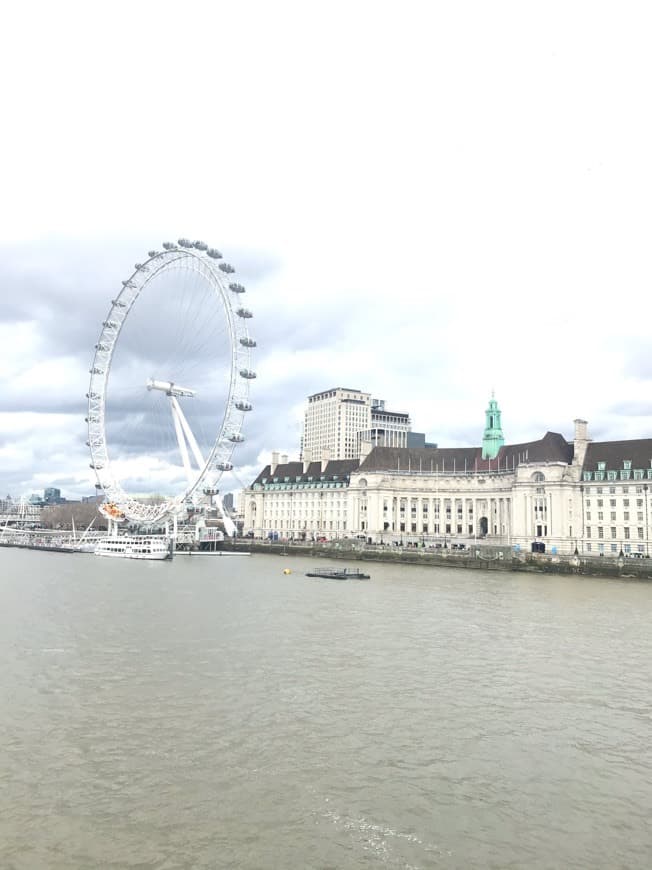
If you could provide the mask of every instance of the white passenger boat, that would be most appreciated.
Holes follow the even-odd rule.
[[[94,549],[95,555],[123,558],[155,560],[164,560],[172,557],[171,537],[164,535],[118,535],[114,534],[101,538]]]

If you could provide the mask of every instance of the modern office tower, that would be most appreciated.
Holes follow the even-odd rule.
[[[304,421],[301,455],[319,461],[327,453],[333,460],[359,458],[365,442],[374,446],[407,447],[407,434],[411,429],[409,414],[386,410],[385,401],[371,398],[371,394],[357,390],[338,387],[309,396]]]
[[[304,417],[304,425],[301,449],[301,458],[309,457],[319,461],[325,454],[334,460],[358,458],[358,432],[371,429],[371,394],[358,390],[339,387],[310,395]]]
[[[380,446],[389,447],[398,447],[402,448],[408,446],[408,434],[411,430],[411,422],[408,413],[396,412],[387,410],[385,400],[372,399],[371,412],[371,427],[358,433],[358,456],[365,452],[364,446],[365,442],[372,447]]]
[[[230,512],[233,512],[234,508],[234,497],[233,493],[226,493],[224,496],[222,501],[225,509]]]

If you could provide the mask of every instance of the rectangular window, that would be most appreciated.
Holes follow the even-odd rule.
[[[590,553],[591,551],[591,545],[592,544],[588,543],[586,545],[586,551]]]
[[[623,469],[627,470],[631,469],[632,464],[631,460],[624,460],[623,463]]]
[[[607,476],[608,480],[616,480],[617,478],[617,472],[614,470],[610,470],[607,472]]]
[[[629,521],[630,517],[629,511],[625,511],[623,517],[623,518],[625,522]]]
[[[602,538],[601,539],[604,537],[604,532],[603,527],[598,527],[598,538]]]
[[[616,499],[610,499],[610,506],[611,508],[615,508],[616,506]]]
[[[630,531],[629,527],[625,527],[624,530],[624,538],[626,539],[630,539]]]
[[[616,527],[611,527],[610,530],[611,538],[614,539],[616,538],[616,531],[617,531]]]
[[[603,507],[603,499],[598,499],[597,504],[599,508]]]
[[[603,521],[604,515],[602,511],[598,512],[598,521]]]
[[[613,510],[610,514],[610,518],[612,522],[616,521],[616,512],[614,511]]]
[[[591,538],[591,527],[587,527],[586,530],[586,536],[587,538]]]
[[[589,512],[587,512],[586,516],[586,520],[589,521],[591,520],[591,513]]]
[[[618,552],[617,544],[612,544],[614,543],[610,544],[610,552],[614,554]]]

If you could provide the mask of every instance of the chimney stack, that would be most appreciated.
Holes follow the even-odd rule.
[[[279,463],[279,451],[273,451],[271,455],[270,473],[273,475],[274,474]]]
[[[580,419],[575,419],[574,422],[575,429],[573,447],[574,445],[573,461],[573,465],[580,468],[583,466],[588,444],[591,440],[588,435],[588,425],[587,421]]]
[[[280,458],[280,463],[284,465],[286,465],[288,462],[288,455],[286,454],[282,454]]]
[[[321,462],[321,473],[324,474],[331,457],[331,451],[325,447],[322,451]]]
[[[310,449],[303,450],[302,462],[303,460],[303,469],[302,473],[306,474],[309,466],[312,460],[312,453]]]

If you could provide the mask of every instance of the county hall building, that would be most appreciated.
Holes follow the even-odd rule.
[[[374,543],[439,545],[468,544],[475,541],[528,549],[536,542],[548,551],[613,556],[621,554],[649,556],[652,470],[652,439],[602,442],[591,442],[586,421],[575,420],[573,441],[550,431],[538,440],[517,444],[504,444],[499,405],[492,396],[487,409],[482,446],[463,448],[373,446],[375,441],[362,439],[358,457],[350,457],[353,434],[337,432],[336,416],[328,416],[332,435],[338,436],[349,456],[331,458],[331,450],[324,446],[316,456],[310,449],[320,441],[314,431],[309,433],[309,448],[304,435],[302,458],[296,462],[272,453],[272,460],[244,493],[245,529],[258,539],[323,540],[359,537]],[[366,404],[362,414],[347,410],[345,417],[369,429],[365,394],[357,394],[355,401]]]

